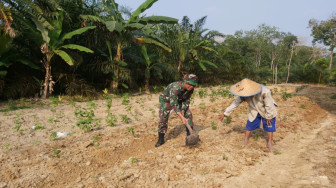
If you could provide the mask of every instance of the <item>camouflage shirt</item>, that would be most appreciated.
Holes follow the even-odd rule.
[[[173,109],[177,114],[183,110],[186,111],[189,107],[191,95],[192,95],[194,90],[189,91],[183,89],[184,85],[184,82],[182,81],[177,81],[179,82],[174,82],[168,85],[165,90],[164,90],[160,96],[161,99],[162,97],[163,102],[168,103]]]

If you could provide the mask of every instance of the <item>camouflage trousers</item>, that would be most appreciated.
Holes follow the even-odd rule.
[[[161,133],[166,133],[167,131],[168,125],[168,121],[170,114],[170,113],[173,108],[169,103],[164,102],[163,98],[160,95],[159,99],[160,103],[159,117],[160,119],[158,127],[158,132]],[[188,122],[192,129],[193,129],[192,113],[190,109],[189,108],[184,112],[184,116],[188,121]]]

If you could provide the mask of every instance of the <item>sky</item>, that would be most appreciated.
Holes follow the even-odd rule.
[[[257,29],[259,25],[264,24],[277,27],[280,32],[289,32],[299,37],[302,43],[306,45],[311,45],[312,37],[310,36],[311,30],[308,25],[310,19],[315,19],[321,21],[327,20],[334,14],[336,14],[336,0],[159,0],[143,13],[149,16],[155,15],[172,17],[182,20],[183,16],[188,16],[192,24],[193,23],[204,16],[208,16],[204,28],[211,30],[216,30],[226,35],[232,35],[237,31],[241,30],[246,31]],[[134,11],[146,0],[115,0],[119,5],[129,7]]]

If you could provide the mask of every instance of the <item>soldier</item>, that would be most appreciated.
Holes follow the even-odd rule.
[[[159,115],[160,121],[158,127],[158,135],[159,137],[155,147],[159,147],[160,145],[164,144],[164,136],[167,131],[168,125],[168,119],[172,108],[180,118],[182,123],[184,124],[188,123],[193,130],[192,114],[189,108],[190,100],[192,93],[193,95],[194,88],[197,84],[197,76],[193,74],[190,74],[185,77],[183,81],[174,82],[168,85],[159,97],[160,107]],[[188,129],[186,129],[187,133],[187,136],[191,134]]]
[[[230,106],[226,108],[224,114],[221,114],[219,118],[221,121],[226,117],[230,115],[242,102],[246,101],[249,106],[249,111],[245,134],[245,138],[242,145],[247,145],[248,141],[251,131],[258,129],[262,121],[263,125],[263,130],[267,132],[268,139],[267,146],[270,151],[274,151],[272,144],[273,132],[277,131],[276,130],[276,114],[277,116],[276,104],[272,98],[270,89],[249,79],[246,78],[241,81],[230,87],[230,92],[233,94],[237,96],[237,97]]]

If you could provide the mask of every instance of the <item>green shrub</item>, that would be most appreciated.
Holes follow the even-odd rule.
[[[336,94],[334,94],[329,98],[333,99],[336,99]]]
[[[292,94],[291,93],[283,92],[282,93],[282,98],[283,100],[287,100],[287,99],[292,97]]]

